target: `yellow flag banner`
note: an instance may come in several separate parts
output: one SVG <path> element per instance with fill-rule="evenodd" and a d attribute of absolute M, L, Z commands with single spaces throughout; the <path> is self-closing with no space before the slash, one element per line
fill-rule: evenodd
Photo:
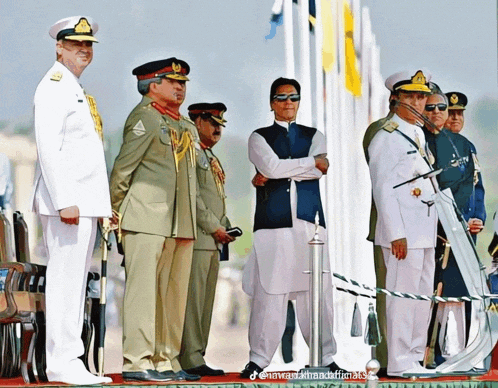
<path fill-rule="evenodd" d="M 334 38 L 334 22 L 332 13 L 331 4 L 330 0 L 321 0 L 321 12 L 323 33 L 322 54 L 322 65 L 325 72 L 329 72 L 333 69 L 333 65 L 336 59 L 336 42 Z"/>
<path fill-rule="evenodd" d="M 345 44 L 345 76 L 346 88 L 355 96 L 361 96 L 361 78 L 357 67 L 353 36 L 354 28 L 354 17 L 347 0 L 344 0 L 344 22 Z"/>

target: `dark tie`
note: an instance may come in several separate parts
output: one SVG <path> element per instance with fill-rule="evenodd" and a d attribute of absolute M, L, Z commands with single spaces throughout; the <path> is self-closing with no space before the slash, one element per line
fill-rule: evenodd
<path fill-rule="evenodd" d="M 296 123 L 295 122 L 291 122 L 289 126 L 288 134 L 290 145 L 291 150 L 293 150 L 297 139 L 298 129 L 298 127 Z"/>

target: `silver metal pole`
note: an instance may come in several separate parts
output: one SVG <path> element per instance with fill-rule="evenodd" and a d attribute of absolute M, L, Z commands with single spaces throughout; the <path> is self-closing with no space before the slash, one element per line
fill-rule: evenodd
<path fill-rule="evenodd" d="M 311 254 L 309 269 L 305 273 L 310 274 L 310 291 L 309 295 L 310 301 L 310 349 L 310 361 L 308 366 L 300 370 L 300 377 L 295 380 L 291 380 L 288 382 L 298 382 L 302 384 L 305 381 L 330 380 L 340 380 L 329 375 L 330 371 L 328 367 L 322 365 L 322 344 L 321 340 L 322 332 L 322 309 L 323 279 L 323 248 L 324 242 L 320 240 L 318 232 L 319 224 L 319 215 L 317 211 L 315 219 L 315 233 L 313 239 L 307 243 L 310 245 L 310 256 Z"/>
<path fill-rule="evenodd" d="M 311 334 L 310 345 L 310 367 L 313 368 L 321 367 L 322 361 L 321 337 L 322 333 L 321 327 L 322 323 L 322 303 L 323 281 L 323 248 L 324 242 L 320 240 L 318 232 L 319 220 L 318 211 L 315 218 L 315 234 L 311 241 L 308 243 L 311 248 L 312 260 L 310 260 L 310 270 L 311 274 L 310 279 L 310 304 L 311 308 L 310 321 Z"/>

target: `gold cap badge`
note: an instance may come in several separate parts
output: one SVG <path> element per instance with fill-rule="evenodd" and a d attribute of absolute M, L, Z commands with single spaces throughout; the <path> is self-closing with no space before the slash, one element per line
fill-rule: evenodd
<path fill-rule="evenodd" d="M 420 84 L 425 85 L 426 83 L 426 78 L 421 70 L 420 70 L 411 78 L 412 84 Z"/>
<path fill-rule="evenodd" d="M 451 99 L 450 97 L 450 102 L 453 104 L 457 104 L 458 102 L 458 96 L 456 94 L 452 94 Z"/>
<path fill-rule="evenodd" d="M 172 68 L 175 73 L 179 73 L 181 70 L 181 65 L 179 64 L 177 64 L 173 62 L 172 64 Z"/>
<path fill-rule="evenodd" d="M 91 33 L 91 27 L 86 18 L 81 18 L 77 24 L 75 25 L 74 30 L 77 33 L 82 33 L 86 34 Z"/>

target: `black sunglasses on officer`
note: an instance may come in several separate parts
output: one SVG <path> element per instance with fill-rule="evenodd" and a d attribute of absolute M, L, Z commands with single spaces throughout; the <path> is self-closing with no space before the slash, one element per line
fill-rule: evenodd
<path fill-rule="evenodd" d="M 439 111 L 443 112 L 446 111 L 447 107 L 448 107 L 447 104 L 443 103 L 439 103 L 437 104 L 429 104 L 425 105 L 425 111 L 431 112 L 435 110 L 436 108 L 437 107 Z"/>

